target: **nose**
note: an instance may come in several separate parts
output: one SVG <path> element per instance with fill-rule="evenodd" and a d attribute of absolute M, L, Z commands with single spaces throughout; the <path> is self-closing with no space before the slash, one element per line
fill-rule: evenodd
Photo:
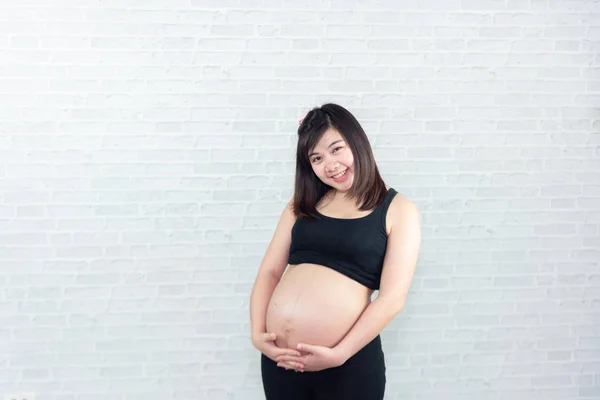
<path fill-rule="evenodd" d="M 339 164 L 337 161 L 332 161 L 327 164 L 327 167 L 326 167 L 329 172 L 333 172 L 334 171 L 338 168 Z"/>

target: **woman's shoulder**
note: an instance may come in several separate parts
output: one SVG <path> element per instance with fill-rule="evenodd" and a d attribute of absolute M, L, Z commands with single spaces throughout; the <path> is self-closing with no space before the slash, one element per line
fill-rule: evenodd
<path fill-rule="evenodd" d="M 388 217 L 392 224 L 392 225 L 400 223 L 403 224 L 416 221 L 420 224 L 421 217 L 420 212 L 415 202 L 410 199 L 405 195 L 394 190 L 395 191 L 388 210 Z"/>

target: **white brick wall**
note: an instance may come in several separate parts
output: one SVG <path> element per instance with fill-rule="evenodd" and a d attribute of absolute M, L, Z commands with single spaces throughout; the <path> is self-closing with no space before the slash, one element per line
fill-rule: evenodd
<path fill-rule="evenodd" d="M 200 399 L 261 400 L 259 356 L 249 342 L 248 302 L 253 279 L 284 202 L 292 195 L 296 122 L 307 108 L 332 100 L 354 111 L 369 133 L 385 181 L 416 202 L 423 214 L 423 250 L 406 308 L 382 333 L 388 364 L 387 399 L 452 400 L 600 399 L 600 2 L 579 0 L 262 1 L 138 0 L 4 0 L 0 10 L 0 393 L 36 392 L 38 400 L 129 400 Z"/>

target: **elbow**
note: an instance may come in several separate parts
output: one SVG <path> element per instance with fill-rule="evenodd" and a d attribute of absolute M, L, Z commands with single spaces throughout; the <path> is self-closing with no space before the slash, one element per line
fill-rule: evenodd
<path fill-rule="evenodd" d="M 405 302 L 405 296 L 380 296 L 376 299 L 380 301 L 387 312 L 392 315 L 392 317 L 400 313 L 404 306 Z"/>

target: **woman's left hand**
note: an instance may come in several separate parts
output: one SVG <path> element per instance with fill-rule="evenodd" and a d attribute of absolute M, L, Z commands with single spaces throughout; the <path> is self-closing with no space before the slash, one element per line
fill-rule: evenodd
<path fill-rule="evenodd" d="M 278 366 L 288 369 L 287 368 L 298 363 L 304 367 L 302 368 L 295 367 L 295 369 L 301 372 L 306 371 L 318 371 L 329 368 L 341 366 L 346 361 L 341 353 L 335 348 L 330 348 L 322 346 L 303 344 L 298 344 L 297 349 L 304 353 L 309 353 L 301 356 L 282 355 L 277 358 Z"/>

